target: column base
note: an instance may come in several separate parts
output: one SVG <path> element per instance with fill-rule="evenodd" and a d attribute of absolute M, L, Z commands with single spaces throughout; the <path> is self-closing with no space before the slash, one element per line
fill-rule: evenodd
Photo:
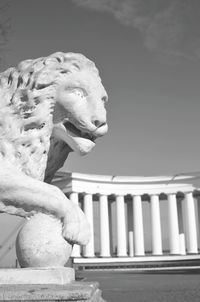
<path fill-rule="evenodd" d="M 100 258 L 108 258 L 113 257 L 109 254 L 104 254 L 106 255 L 99 255 Z"/>
<path fill-rule="evenodd" d="M 82 258 L 96 258 L 96 255 L 83 255 Z"/>
<path fill-rule="evenodd" d="M 171 252 L 173 253 L 169 253 L 169 256 L 181 256 L 180 251 L 179 253 L 173 252 L 175 253 Z"/>
<path fill-rule="evenodd" d="M 96 302 L 105 302 L 101 295 L 101 291 L 98 287 L 98 283 L 94 282 L 78 282 L 74 281 L 70 283 L 65 285 L 30 285 L 32 284 L 26 285 L 0 285 L 0 301 L 19 302 L 24 301 L 28 302 L 29 301 L 36 301 L 40 302 L 45 301 L 52 302 L 61 301 L 65 302 L 69 301 L 69 302 L 73 301 Z"/>
<path fill-rule="evenodd" d="M 196 251 L 193 251 L 195 252 L 190 251 L 188 251 L 187 250 L 186 255 L 196 255 L 200 253 Z"/>
<path fill-rule="evenodd" d="M 126 255 L 122 254 L 124 255 L 118 254 L 117 257 L 126 258 L 128 256 Z"/>

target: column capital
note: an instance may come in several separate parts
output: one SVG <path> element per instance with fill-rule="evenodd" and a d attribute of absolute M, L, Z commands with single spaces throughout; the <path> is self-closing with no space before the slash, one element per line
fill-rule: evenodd
<path fill-rule="evenodd" d="M 128 194 L 124 194 L 122 193 L 123 194 L 120 193 L 118 194 L 114 194 L 115 197 L 124 197 Z"/>
<path fill-rule="evenodd" d="M 107 196 L 107 197 L 112 194 L 108 193 L 96 193 L 96 194 L 98 197 L 103 196 Z"/>
<path fill-rule="evenodd" d="M 147 195 L 151 197 L 156 196 L 159 198 L 160 194 L 152 193 L 148 193 Z"/>
<path fill-rule="evenodd" d="M 185 196 L 189 194 L 192 194 L 193 196 L 194 191 L 186 191 L 188 192 L 184 192 L 184 194 Z"/>
<path fill-rule="evenodd" d="M 166 193 L 167 196 L 176 196 L 177 194 L 177 192 L 174 192 L 170 193 Z"/>
<path fill-rule="evenodd" d="M 86 196 L 87 195 L 91 195 L 92 197 L 93 193 L 85 192 L 81 192 L 82 195 Z"/>

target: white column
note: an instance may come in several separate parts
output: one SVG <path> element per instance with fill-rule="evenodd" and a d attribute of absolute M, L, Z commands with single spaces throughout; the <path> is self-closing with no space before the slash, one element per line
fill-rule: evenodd
<path fill-rule="evenodd" d="M 109 257 L 110 255 L 110 244 L 109 223 L 108 204 L 108 197 L 105 195 L 100 195 L 99 200 L 100 218 L 100 256 L 103 257 Z"/>
<path fill-rule="evenodd" d="M 116 210 L 117 236 L 117 256 L 127 256 L 127 249 L 126 236 L 126 232 L 125 215 L 125 211 L 124 196 L 116 196 Z"/>
<path fill-rule="evenodd" d="M 182 199 L 179 198 L 177 201 L 178 218 L 179 228 L 179 243 L 180 253 L 181 255 L 185 255 L 186 254 L 185 243 L 185 238 L 183 222 L 183 214 L 182 203 Z"/>
<path fill-rule="evenodd" d="M 76 244 L 74 244 L 72 252 L 71 257 L 80 257 L 80 246 Z M 77 205 L 78 205 L 78 193 L 74 192 L 72 192 L 69 197 L 70 198 L 70 202 L 71 201 Z"/>
<path fill-rule="evenodd" d="M 150 202 L 151 208 L 151 221 L 152 247 L 152 251 L 153 255 L 162 255 L 162 239 L 161 228 L 160 211 L 159 196 L 157 195 L 152 195 L 151 198 Z"/>
<path fill-rule="evenodd" d="M 192 192 L 185 194 L 185 198 L 184 202 L 185 206 L 186 224 L 187 240 L 187 252 L 190 253 L 198 253 L 197 233 L 196 222 L 195 210 L 194 199 L 192 193 Z"/>
<path fill-rule="evenodd" d="M 200 200 L 199 196 L 196 197 L 197 203 L 197 215 L 198 219 L 197 222 L 198 234 L 198 239 L 199 243 L 198 247 L 200 244 Z"/>
<path fill-rule="evenodd" d="M 93 217 L 93 204 L 92 195 L 90 194 L 85 194 L 84 197 L 83 204 L 84 212 L 90 225 L 91 236 L 90 239 L 89 243 L 84 247 L 84 256 L 87 257 L 94 257 L 94 234 Z"/>
<path fill-rule="evenodd" d="M 133 225 L 134 239 L 135 255 L 138 256 L 142 256 L 145 254 L 144 251 L 144 235 L 143 222 L 142 203 L 141 196 L 137 195 L 139 196 L 133 196 Z"/>
<path fill-rule="evenodd" d="M 178 221 L 177 206 L 176 194 L 171 194 L 169 195 L 168 196 L 168 210 L 169 228 L 169 238 L 170 254 L 178 254 L 180 253 L 179 244 L 179 232 Z"/>

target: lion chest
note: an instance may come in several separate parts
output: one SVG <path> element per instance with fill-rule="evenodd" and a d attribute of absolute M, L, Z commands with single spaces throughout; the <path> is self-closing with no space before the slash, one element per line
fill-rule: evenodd
<path fill-rule="evenodd" d="M 39 137 L 35 138 L 27 144 L 21 144 L 17 149 L 18 154 L 19 158 L 18 160 L 22 169 L 22 170 L 25 174 L 37 179 L 42 180 L 44 179 L 44 175 L 47 163 L 47 159 L 49 147 L 49 138 L 47 137 Z"/>

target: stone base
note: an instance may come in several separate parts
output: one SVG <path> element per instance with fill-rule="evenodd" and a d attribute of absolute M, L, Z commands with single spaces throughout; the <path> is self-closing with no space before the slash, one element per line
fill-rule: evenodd
<path fill-rule="evenodd" d="M 30 268 L 8 269 L 0 269 L 0 286 L 3 285 L 9 285 L 7 286 L 23 284 L 24 285 L 28 284 L 31 285 L 46 285 L 48 284 L 63 285 L 67 284 L 75 280 L 75 274 L 74 269 L 67 267 L 57 267 L 53 268 Z"/>
<path fill-rule="evenodd" d="M 78 282 L 74 281 L 70 283 L 65 285 L 31 285 L 0 285 L 0 301 L 19 302 L 32 301 L 36 301 L 40 302 L 44 301 L 49 302 L 63 301 L 68 302 L 76 301 L 83 302 L 105 302 L 101 296 L 101 292 L 98 288 L 98 283 L 94 282 Z"/>

